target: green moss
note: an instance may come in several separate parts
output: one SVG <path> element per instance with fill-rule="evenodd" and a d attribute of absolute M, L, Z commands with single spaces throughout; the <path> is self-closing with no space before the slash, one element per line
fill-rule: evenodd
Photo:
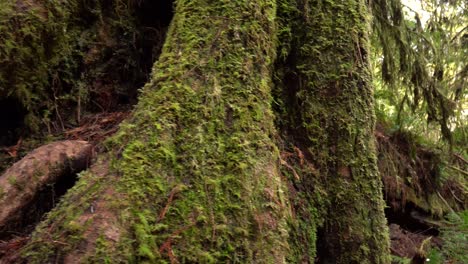
<path fill-rule="evenodd" d="M 96 248 L 95 255 L 83 262 L 86 263 L 104 263 L 109 264 L 114 263 L 110 257 L 106 255 L 106 250 L 109 246 L 109 244 L 106 240 L 104 236 L 99 236 L 97 240 L 96 241 Z"/>
<path fill-rule="evenodd" d="M 13 186 L 17 189 L 19 190 L 23 190 L 24 186 L 24 183 L 18 180 L 18 178 L 13 176 L 10 176 L 8 179 L 8 183 Z"/>
<path fill-rule="evenodd" d="M 37 126 L 40 121 L 37 115 L 37 110 L 47 106 L 48 96 L 52 90 L 57 94 L 58 76 L 73 71 L 77 64 L 69 60 L 75 52 L 72 41 L 76 41 L 76 31 L 69 27 L 70 15 L 78 8 L 75 1 L 66 1 L 60 5 L 52 1 L 46 1 L 39 3 L 22 2 L 18 4 L 14 2 L 3 1 L 0 5 L 0 37 L 3 41 L 0 47 L 0 61 L 4 62 L 0 75 L 0 97 L 16 97 L 29 112 L 25 119 L 32 128 Z"/>
<path fill-rule="evenodd" d="M 10 176 L 9 178 L 8 176 L 8 183 L 11 185 L 15 186 L 17 183 L 17 178 L 15 177 Z"/>

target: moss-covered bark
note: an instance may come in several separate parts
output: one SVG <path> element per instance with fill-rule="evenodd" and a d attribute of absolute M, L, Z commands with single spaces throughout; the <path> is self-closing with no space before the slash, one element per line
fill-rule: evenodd
<path fill-rule="evenodd" d="M 203 0 L 177 1 L 176 10 L 161 57 L 153 69 L 151 81 L 144 87 L 132 118 L 121 127 L 120 132 L 109 141 L 109 155 L 102 159 L 112 159 L 109 170 L 102 161 L 88 173 L 83 175 L 79 183 L 65 198 L 61 204 L 38 229 L 21 255 L 31 262 L 42 263 L 52 259 L 68 261 L 160 263 L 170 262 L 217 263 L 229 262 L 244 263 L 284 263 L 287 247 L 286 204 L 279 176 L 278 152 L 272 140 L 275 132 L 270 104 L 270 94 L 272 63 L 275 57 L 275 1 L 268 0 L 219 1 L 212 3 Z"/>
<path fill-rule="evenodd" d="M 373 134 L 375 119 L 373 109 L 373 96 L 368 61 L 368 51 L 369 15 L 365 1 L 356 0 L 336 1 L 313 1 L 283 1 L 282 47 L 281 53 L 286 58 L 280 65 L 279 76 L 282 80 L 281 105 L 279 112 L 285 117 L 280 122 L 283 131 L 306 148 L 314 166 L 311 171 L 317 170 L 322 179 L 317 186 L 326 188 L 327 199 L 323 204 L 327 209 L 318 217 L 325 220 L 318 243 L 320 262 L 327 263 L 389 263 L 389 246 L 382 194 L 382 186 L 376 165 L 375 144 Z M 303 180 L 303 182 L 313 182 L 313 180 Z"/>

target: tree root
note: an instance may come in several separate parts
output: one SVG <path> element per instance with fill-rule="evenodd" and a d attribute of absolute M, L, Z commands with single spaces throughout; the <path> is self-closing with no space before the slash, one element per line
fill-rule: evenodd
<path fill-rule="evenodd" d="M 24 222 L 22 218 L 26 217 L 31 213 L 28 209 L 42 191 L 64 177 L 69 177 L 74 174 L 85 169 L 90 165 L 93 153 L 93 149 L 92 145 L 85 141 L 69 141 L 71 140 L 51 143 L 37 148 L 4 172 L 0 177 L 0 239 L 5 239 L 12 230 L 17 231 Z"/>

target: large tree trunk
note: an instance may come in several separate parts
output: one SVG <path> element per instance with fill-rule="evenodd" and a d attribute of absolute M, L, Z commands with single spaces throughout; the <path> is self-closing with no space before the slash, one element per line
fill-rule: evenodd
<path fill-rule="evenodd" d="M 339 2 L 270 0 L 221 0 L 214 3 L 201 0 L 181 0 L 176 2 L 175 14 L 161 55 L 154 67 L 151 79 L 142 91 L 132 116 L 107 143 L 108 150 L 90 170 L 82 174 L 78 183 L 38 227 L 19 255 L 9 256 L 4 262 L 26 261 L 30 263 L 62 262 L 69 263 L 85 262 L 216 263 L 255 263 L 314 262 L 317 225 L 324 223 L 319 235 L 323 236 L 319 261 L 326 263 L 388 263 L 388 240 L 383 209 L 381 186 L 376 167 L 375 149 L 372 133 L 374 126 L 373 97 L 368 66 L 367 20 L 368 12 L 363 0 L 348 0 Z M 277 1 L 281 6 L 280 46 L 287 50 L 288 60 L 277 65 L 287 67 L 291 71 L 281 72 L 285 112 L 290 122 L 281 123 L 282 132 L 289 131 L 286 139 L 300 145 L 310 164 L 294 182 L 300 197 L 305 197 L 307 207 L 296 215 L 290 213 L 290 206 L 299 206 L 295 201 L 291 201 L 281 178 L 279 152 L 275 143 L 277 136 L 271 104 L 272 75 L 277 41 Z M 283 40 L 284 32 L 292 33 L 291 38 Z"/>
<path fill-rule="evenodd" d="M 307 196 L 315 212 L 311 214 L 315 219 L 315 224 L 324 222 L 318 233 L 318 255 L 320 263 L 389 263 L 389 241 L 384 210 L 381 182 L 376 164 L 376 152 L 373 134 L 375 119 L 373 105 L 373 90 L 370 77 L 368 35 L 370 30 L 368 8 L 364 0 L 326 1 L 310 0 L 312 1 L 298 1 L 296 5 L 286 0 L 281 13 L 283 29 L 282 39 L 283 49 L 289 52 L 284 62 L 279 62 L 282 92 L 283 114 L 281 126 L 293 141 L 301 145 L 313 164 L 309 178 L 303 178 L 301 184 L 311 186 L 307 189 L 302 188 L 303 192 L 314 191 Z M 321 189 L 326 189 L 326 197 L 319 193 Z M 311 232 L 310 240 L 315 240 L 315 233 Z"/>
<path fill-rule="evenodd" d="M 142 261 L 158 262 L 164 259 L 174 262 L 245 262 L 278 263 L 284 262 L 287 247 L 285 218 L 287 209 L 278 171 L 278 152 L 272 140 L 275 132 L 270 104 L 271 71 L 275 52 L 275 1 L 271 0 L 253 1 L 221 1 L 211 4 L 204 1 L 178 1 L 162 55 L 154 68 L 151 81 L 144 87 L 132 118 L 122 126 L 118 134 L 110 140 L 108 153 L 89 172 L 82 176 L 77 186 L 69 192 L 62 202 L 37 229 L 22 255 L 28 262 L 39 263 L 55 260 L 67 262 L 91 261 L 96 262 Z"/>

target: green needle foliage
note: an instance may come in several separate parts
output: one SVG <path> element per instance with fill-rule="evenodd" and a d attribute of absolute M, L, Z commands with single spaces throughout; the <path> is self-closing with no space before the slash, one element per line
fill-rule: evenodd
<path fill-rule="evenodd" d="M 391 93 L 386 92 L 389 103 L 396 108 L 396 124 L 401 125 L 408 114 L 421 112 L 421 117 L 426 119 L 428 123 L 435 123 L 439 125 L 442 136 L 451 144 L 453 143 L 452 132 L 456 126 L 462 125 L 462 119 L 466 119 L 466 113 L 461 113 L 467 102 L 466 86 L 468 75 L 468 66 L 466 60 L 468 53 L 467 8 L 465 2 L 461 1 L 432 0 L 420 2 L 421 10 L 414 10 L 406 6 L 398 0 L 377 0 L 371 2 L 373 12 L 374 46 L 377 50 L 376 65 L 381 65 L 380 73 L 382 81 L 391 88 Z"/>

